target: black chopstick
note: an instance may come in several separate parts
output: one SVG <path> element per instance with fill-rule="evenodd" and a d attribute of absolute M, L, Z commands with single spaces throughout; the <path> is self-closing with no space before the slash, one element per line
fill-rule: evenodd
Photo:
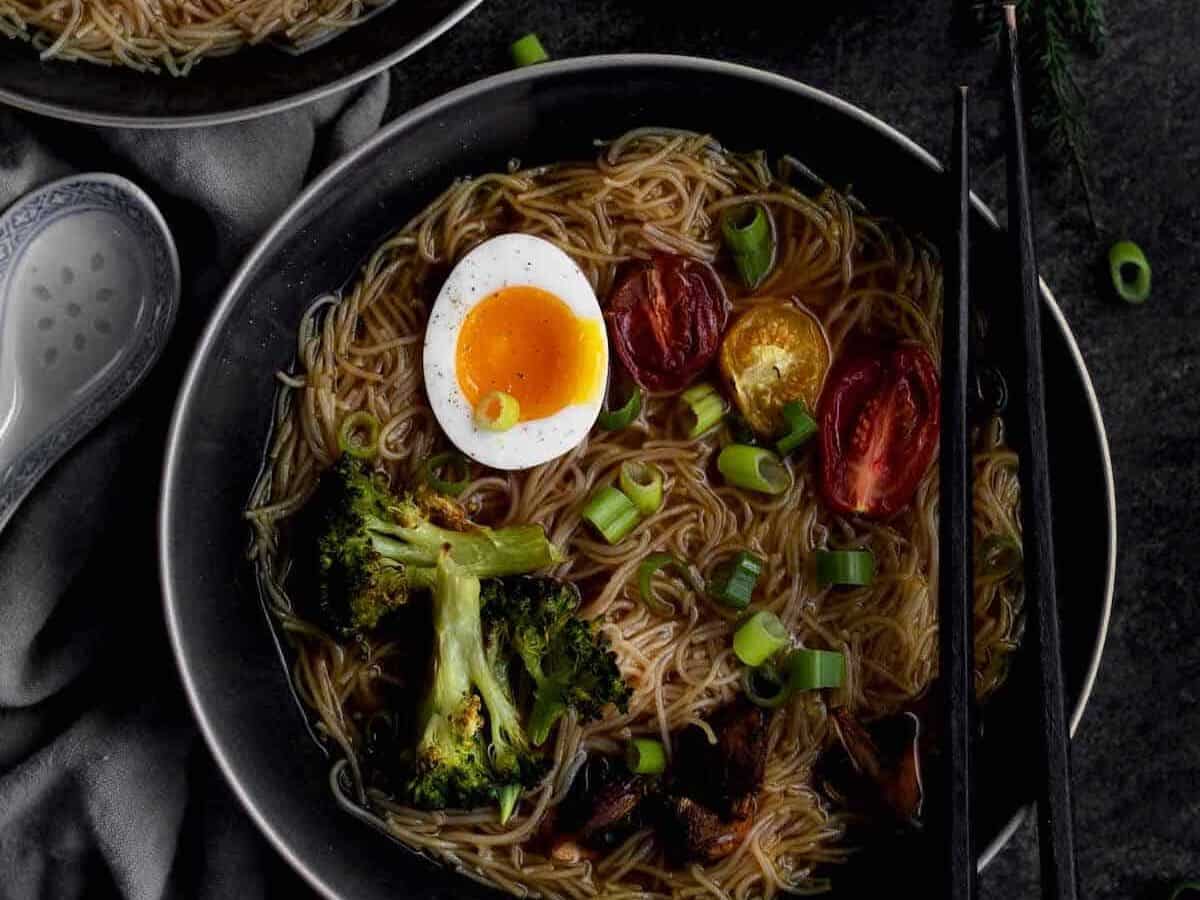
<path fill-rule="evenodd" d="M 1018 406 L 1019 471 L 1022 500 L 1026 602 L 1037 664 L 1034 675 L 1037 686 L 1041 744 L 1039 761 L 1041 779 L 1038 802 L 1042 897 L 1057 900 L 1076 900 L 1077 893 L 1070 778 L 1069 739 L 1065 708 L 1054 560 L 1045 407 L 1045 393 L 1040 322 L 1040 296 L 1028 177 L 1015 5 L 1005 4 L 1005 54 L 1008 71 L 1008 230 L 1017 263 L 1020 325 L 1022 334 L 1020 370 L 1024 378 L 1023 400 Z"/>
<path fill-rule="evenodd" d="M 970 359 L 969 252 L 969 174 L 967 132 L 967 88 L 956 90 L 950 167 L 954 233 L 949 245 L 943 317 L 939 535 L 939 605 L 940 677 L 945 725 L 939 816 L 943 833 L 941 876 L 943 900 L 972 900 L 976 895 L 976 871 L 972 825 L 972 740 L 974 699 L 972 517 L 971 459 L 968 444 L 968 384 Z"/>

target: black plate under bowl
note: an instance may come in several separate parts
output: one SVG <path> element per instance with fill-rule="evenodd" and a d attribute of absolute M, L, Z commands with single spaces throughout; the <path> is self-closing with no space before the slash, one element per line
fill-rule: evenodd
<path fill-rule="evenodd" d="M 231 283 L 199 347 L 179 399 L 167 453 L 160 533 L 165 604 L 171 639 L 192 705 L 214 756 L 246 808 L 274 845 L 314 886 L 331 898 L 477 896 L 483 889 L 400 849 L 397 844 L 339 810 L 329 792 L 329 761 L 311 739 L 292 696 L 244 552 L 249 538 L 239 516 L 260 466 L 277 383 L 271 374 L 293 360 L 299 316 L 314 296 L 342 285 L 374 246 L 458 176 L 501 169 L 514 157 L 527 164 L 593 156 L 592 141 L 638 126 L 668 126 L 708 131 L 742 148 L 794 153 L 832 184 L 851 184 L 868 207 L 934 235 L 943 178 L 933 157 L 887 125 L 836 98 L 784 78 L 729 64 L 675 57 L 631 56 L 572 60 L 519 70 L 469 86 L 413 111 L 324 174 L 262 239 Z M 1059 571 L 1072 572 L 1070 590 L 1060 591 L 1070 709 L 1077 724 L 1095 676 L 1109 616 L 1115 560 L 1115 508 L 1108 449 L 1097 402 L 1077 346 L 1048 291 L 1043 310 Z M 978 845 L 985 863 L 1007 839 L 1034 793 L 1033 768 L 1024 750 L 1034 715 L 1023 690 L 1029 663 L 1019 655 L 1008 686 L 989 708 L 979 764 Z M 1012 357 L 1004 239 L 990 213 L 979 203 L 974 220 L 976 300 L 992 307 L 990 355 L 1003 369 Z"/>
<path fill-rule="evenodd" d="M 29 42 L 0 37 L 0 101 L 38 113 L 85 124 L 154 128 L 214 125 L 277 112 L 352 86 L 412 55 L 470 13 L 483 0 L 400 0 L 360 27 L 351 27 L 337 37 L 297 57 L 267 45 L 247 48 L 228 56 L 203 60 L 184 78 L 79 62 L 42 61 Z"/>

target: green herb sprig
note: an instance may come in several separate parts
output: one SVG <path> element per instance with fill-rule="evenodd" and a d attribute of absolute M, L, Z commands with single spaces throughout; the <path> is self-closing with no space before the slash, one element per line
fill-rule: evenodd
<path fill-rule="evenodd" d="M 1016 0 L 1026 86 L 1034 130 L 1045 142 L 1051 153 L 1068 158 L 1080 179 L 1090 219 L 1096 222 L 1089 177 L 1087 115 L 1085 97 L 1074 75 L 1074 65 L 1080 53 L 1096 58 L 1103 52 L 1107 39 L 1103 0 Z M 994 0 L 965 0 L 967 13 L 976 33 L 999 40 L 1003 19 L 999 3 Z"/>

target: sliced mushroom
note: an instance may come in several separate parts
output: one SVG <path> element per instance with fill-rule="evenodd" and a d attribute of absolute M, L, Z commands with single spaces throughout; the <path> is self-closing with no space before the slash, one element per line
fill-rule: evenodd
<path fill-rule="evenodd" d="M 745 701 L 738 701 L 720 709 L 709 719 L 708 724 L 717 738 L 717 744 L 710 743 L 706 732 L 697 726 L 688 727 L 679 735 L 675 757 L 676 774 L 673 792 L 696 798 L 726 818 L 741 818 L 748 798 L 756 796 L 763 784 L 767 758 L 767 738 L 769 719 L 764 710 Z"/>
<path fill-rule="evenodd" d="M 753 824 L 753 808 L 746 817 L 728 821 L 703 804 L 688 797 L 671 797 L 664 803 L 663 816 L 658 832 L 669 858 L 677 865 L 687 861 L 713 862 L 728 856 L 741 844 Z"/>
<path fill-rule="evenodd" d="M 878 800 L 902 822 L 916 822 L 920 816 L 923 800 L 923 791 L 919 754 L 920 720 L 910 712 L 890 720 L 883 720 L 872 727 L 887 739 L 881 742 L 845 708 L 838 708 L 833 715 L 835 731 L 855 770 L 873 784 L 878 792 Z"/>
<path fill-rule="evenodd" d="M 591 814 L 579 831 L 579 841 L 588 846 L 612 846 L 639 824 L 636 816 L 639 806 L 648 793 L 648 782 L 643 777 L 629 776 L 609 782 L 595 795 Z"/>
<path fill-rule="evenodd" d="M 599 755 L 590 757 L 577 775 L 567 796 L 547 817 L 548 823 L 543 830 L 543 838 L 552 857 L 561 860 L 575 860 L 595 857 L 595 851 L 613 847 L 642 825 L 641 807 L 643 800 L 654 791 L 654 781 L 629 774 L 622 761 Z"/>

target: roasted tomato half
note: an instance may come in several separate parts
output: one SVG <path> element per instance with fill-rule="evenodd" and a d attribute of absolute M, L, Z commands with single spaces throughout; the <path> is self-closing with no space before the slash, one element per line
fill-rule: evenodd
<path fill-rule="evenodd" d="M 612 292 L 605 313 L 614 347 L 625 367 L 640 386 L 651 391 L 676 391 L 685 387 L 707 367 L 717 352 L 728 317 L 728 301 L 719 277 L 710 265 L 687 257 L 669 254 L 657 254 L 649 261 L 636 263 L 627 270 Z"/>
<path fill-rule="evenodd" d="M 919 483 L 932 462 L 939 441 L 940 389 L 935 365 L 928 352 L 916 344 L 906 344 L 870 349 L 842 358 L 830 372 L 821 397 L 819 415 L 821 430 L 821 491 L 827 505 L 842 513 L 883 519 L 896 513 L 911 501 Z"/>
<path fill-rule="evenodd" d="M 810 411 L 815 408 L 830 362 L 831 352 L 823 327 L 813 314 L 792 301 L 761 302 L 738 317 L 725 336 L 720 353 L 720 368 L 742 415 L 760 437 L 769 438 L 778 435 L 783 428 L 782 409 L 789 402 L 802 399 Z"/>

